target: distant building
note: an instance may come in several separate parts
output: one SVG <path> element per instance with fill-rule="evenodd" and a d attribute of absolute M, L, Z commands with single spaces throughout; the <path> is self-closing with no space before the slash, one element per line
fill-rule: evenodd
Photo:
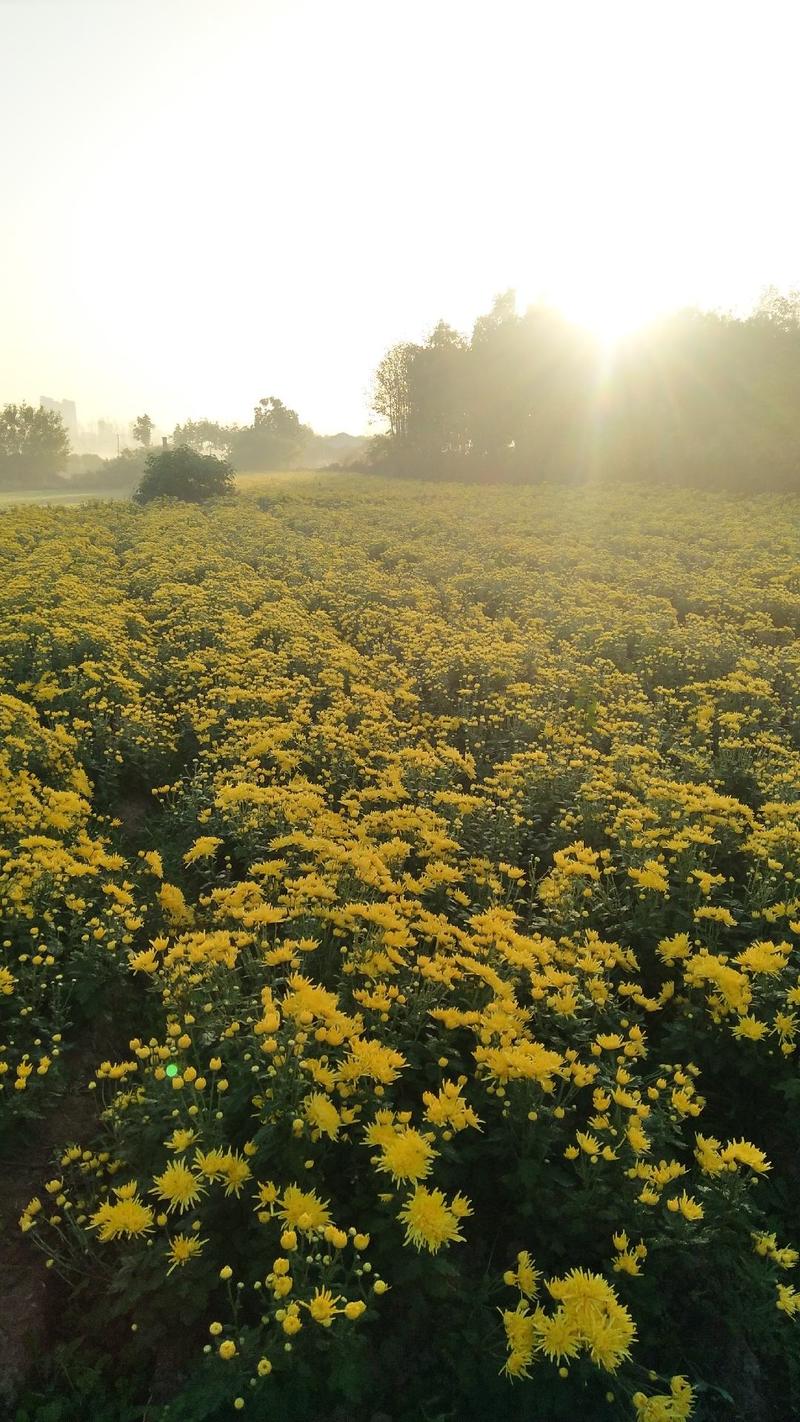
<path fill-rule="evenodd" d="M 106 457 L 111 457 L 117 453 L 117 428 L 112 422 L 100 419 L 97 423 L 97 452 Z"/>
<path fill-rule="evenodd" d="M 82 427 L 78 429 L 74 445 L 75 452 L 83 454 L 93 454 L 105 458 L 115 457 L 118 452 L 121 443 L 124 448 L 124 437 L 121 442 L 119 427 L 111 421 L 102 419 L 97 421 L 95 425 Z"/>
<path fill-rule="evenodd" d="M 59 400 L 46 396 L 40 396 L 40 408 L 60 415 L 70 438 L 70 442 L 74 446 L 78 432 L 76 406 L 74 401 L 68 400 Z"/>

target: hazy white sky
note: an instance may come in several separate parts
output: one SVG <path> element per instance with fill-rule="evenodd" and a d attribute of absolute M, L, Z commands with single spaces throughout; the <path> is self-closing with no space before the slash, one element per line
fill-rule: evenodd
<path fill-rule="evenodd" d="M 389 343 L 424 336 L 440 316 L 466 329 L 500 289 L 516 286 L 522 303 L 543 294 L 604 330 L 687 300 L 730 306 L 751 301 L 764 284 L 800 285 L 800 190 L 797 184 L 799 8 L 796 1 L 636 0 L 331 0 L 0 0 L 0 132 L 2 136 L 2 221 L 0 225 L 0 401 L 49 395 L 76 399 L 80 420 L 127 419 L 145 408 L 162 428 L 188 416 L 246 420 L 258 397 L 276 393 L 323 432 L 366 428 L 369 375 Z"/>

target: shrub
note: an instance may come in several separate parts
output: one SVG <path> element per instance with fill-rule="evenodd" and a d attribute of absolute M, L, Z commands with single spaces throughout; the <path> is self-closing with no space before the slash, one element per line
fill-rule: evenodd
<path fill-rule="evenodd" d="M 185 445 L 172 449 L 166 449 L 148 456 L 145 463 L 145 472 L 133 497 L 137 503 L 144 504 L 158 498 L 172 498 L 195 503 L 233 493 L 234 469 L 228 461 L 213 455 L 200 454 Z"/>

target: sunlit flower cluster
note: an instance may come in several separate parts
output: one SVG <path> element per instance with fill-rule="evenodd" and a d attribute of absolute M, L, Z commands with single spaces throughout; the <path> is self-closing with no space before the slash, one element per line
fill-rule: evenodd
<path fill-rule="evenodd" d="M 596 1377 L 599 1418 L 609 1385 L 638 1422 L 690 1418 L 696 1399 L 683 1345 L 663 1373 L 663 1308 L 682 1326 L 681 1287 L 715 1311 L 735 1278 L 776 1328 L 792 1329 L 800 1298 L 787 1277 L 798 1257 L 781 1219 L 781 1182 L 798 1141 L 794 1079 L 800 1030 L 800 579 L 779 504 L 605 490 L 477 490 L 333 479 L 208 508 L 124 505 L 6 512 L 0 529 L 1 835 L 0 1114 L 45 1111 L 63 1080 L 85 1087 L 84 1141 L 66 1140 L 19 1224 L 69 1282 L 87 1281 L 99 1300 L 116 1273 L 142 1335 L 168 1315 L 179 1287 L 209 1332 L 202 1367 L 225 1370 L 233 1397 L 263 1395 L 323 1338 L 382 1323 L 383 1297 L 441 1321 L 458 1298 L 480 1315 L 486 1368 L 496 1380 Z M 107 1003 L 108 1040 L 86 1068 L 83 1048 Z"/>

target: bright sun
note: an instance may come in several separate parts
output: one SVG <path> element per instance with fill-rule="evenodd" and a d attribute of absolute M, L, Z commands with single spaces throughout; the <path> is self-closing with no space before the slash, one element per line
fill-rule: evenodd
<path fill-rule="evenodd" d="M 600 293 L 597 300 L 574 305 L 570 302 L 565 314 L 591 332 L 604 347 L 611 349 L 628 335 L 646 322 L 655 312 L 651 306 L 648 310 L 644 305 L 635 303 L 625 304 L 605 298 Z"/>
<path fill-rule="evenodd" d="M 611 349 L 627 336 L 649 322 L 675 308 L 679 303 L 677 299 L 671 300 L 667 292 L 609 282 L 597 288 L 574 289 L 555 302 L 568 318 L 589 330 L 605 348 Z"/>
<path fill-rule="evenodd" d="M 542 302 L 561 311 L 568 319 L 590 331 L 606 349 L 611 350 L 624 338 L 648 323 L 687 303 L 687 275 L 675 270 L 655 272 L 633 262 L 628 269 L 618 255 L 607 248 L 602 254 L 595 252 L 592 261 L 583 266 L 578 252 L 564 252 L 562 269 L 553 272 L 553 278 L 544 289 L 534 292 L 530 289 L 519 293 L 521 307 Z"/>

